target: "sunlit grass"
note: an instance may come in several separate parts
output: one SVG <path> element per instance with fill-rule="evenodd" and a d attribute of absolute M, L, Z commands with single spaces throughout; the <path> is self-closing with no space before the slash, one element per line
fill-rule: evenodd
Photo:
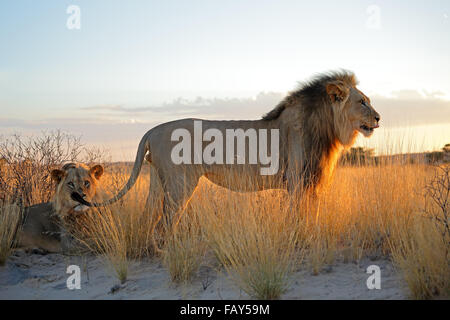
<path fill-rule="evenodd" d="M 13 249 L 14 244 L 15 240 L 15 236 L 19 227 L 19 223 L 21 219 L 21 210 L 19 206 L 15 204 L 7 204 L 0 206 L 0 265 L 4 265 L 7 259 L 10 255 Z"/>
<path fill-rule="evenodd" d="M 198 202 L 193 200 L 192 207 L 199 217 L 202 231 L 209 246 L 236 285 L 250 296 L 259 299 L 278 299 L 288 287 L 290 276 L 303 260 L 303 244 L 299 242 L 303 228 L 302 224 L 303 218 L 299 215 L 294 214 L 286 203 L 286 194 L 272 191 L 259 193 L 238 194 L 225 190 L 221 190 L 215 194 L 214 201 L 208 201 L 205 195 L 206 189 L 212 186 L 208 183 L 197 191 L 203 193 Z"/>
<path fill-rule="evenodd" d="M 190 204 L 176 225 L 170 227 L 161 225 L 161 199 L 154 199 L 149 209 L 145 208 L 149 187 L 148 167 L 144 171 L 136 184 L 122 200 L 109 207 L 94 211 L 83 219 L 76 235 L 93 253 L 102 255 L 114 271 L 115 276 L 122 282 L 128 278 L 130 260 L 152 258 L 159 259 L 167 269 L 171 280 L 176 283 L 187 283 L 192 281 L 207 255 L 215 257 L 221 271 L 231 278 L 236 286 L 252 297 L 260 299 L 280 299 L 289 287 L 294 273 L 305 268 L 314 275 L 320 275 L 327 267 L 339 261 L 358 263 L 367 257 L 390 259 L 406 282 L 411 298 L 423 299 L 449 295 L 449 240 L 442 237 L 442 230 L 429 215 L 424 214 L 427 205 L 424 193 L 436 170 L 434 166 L 405 161 L 398 163 L 386 161 L 378 165 L 337 167 L 332 184 L 315 199 L 304 197 L 298 202 L 282 190 L 273 190 L 256 193 L 238 193 L 217 186 L 202 177 Z M 6 205 L 1 208 L 0 223 L 0 262 L 4 262 L 10 254 L 13 241 L 13 227 L 19 214 L 17 206 Z M 116 193 L 129 177 L 130 166 L 108 166 L 102 181 L 110 193 Z"/>
<path fill-rule="evenodd" d="M 175 223 L 171 226 L 164 226 L 168 229 L 165 234 L 165 243 L 162 256 L 164 265 L 169 271 L 170 277 L 173 282 L 186 284 L 193 278 L 204 259 L 207 247 L 202 235 L 201 227 L 196 214 L 190 214 L 186 213 Z"/>
<path fill-rule="evenodd" d="M 252 297 L 260 299 L 279 299 L 289 287 L 291 276 L 295 271 L 307 267 L 312 274 L 319 275 L 325 267 L 338 261 L 359 263 L 363 258 L 372 257 L 391 259 L 407 282 L 413 298 L 428 298 L 449 293 L 445 275 L 448 270 L 447 248 L 436 235 L 428 219 L 423 217 L 424 199 L 424 188 L 436 169 L 429 165 L 385 163 L 377 166 L 353 167 L 338 167 L 332 183 L 317 199 L 304 198 L 297 203 L 284 191 L 273 190 L 256 193 L 237 193 L 217 186 L 202 178 L 188 208 L 174 228 L 159 228 L 158 239 L 154 240 L 157 211 L 146 215 L 143 208 L 148 192 L 148 176 L 141 177 L 136 188 L 129 192 L 122 203 L 112 208 L 111 216 L 96 233 L 109 238 L 113 235 L 113 246 L 103 253 L 112 257 L 109 261 L 120 266 L 130 257 L 139 258 L 155 254 L 155 242 L 161 247 L 161 258 L 173 282 L 184 283 L 192 280 L 203 261 L 207 251 L 211 251 L 229 276 L 238 287 Z M 98 243 L 100 247 L 107 247 L 103 240 Z M 125 181 L 128 176 L 123 172 L 121 179 Z"/>

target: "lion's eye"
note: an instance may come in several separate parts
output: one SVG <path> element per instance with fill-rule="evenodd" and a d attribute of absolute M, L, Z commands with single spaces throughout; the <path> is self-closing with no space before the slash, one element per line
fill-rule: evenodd
<path fill-rule="evenodd" d="M 84 183 L 85 187 L 89 187 L 90 186 L 90 182 L 86 180 Z"/>
<path fill-rule="evenodd" d="M 74 187 L 74 186 L 73 182 L 68 182 L 67 184 L 72 190 Z"/>

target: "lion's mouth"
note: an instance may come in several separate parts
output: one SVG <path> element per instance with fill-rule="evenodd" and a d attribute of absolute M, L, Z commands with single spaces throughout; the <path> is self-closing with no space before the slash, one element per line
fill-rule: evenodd
<path fill-rule="evenodd" d="M 367 133 L 373 133 L 374 129 L 378 128 L 379 127 L 378 125 L 371 127 L 373 126 L 366 125 L 364 124 L 360 126 L 360 130 L 361 129 Z"/>

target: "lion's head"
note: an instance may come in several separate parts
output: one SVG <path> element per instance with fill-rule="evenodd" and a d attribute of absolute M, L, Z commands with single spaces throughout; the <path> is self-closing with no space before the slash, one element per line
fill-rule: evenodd
<path fill-rule="evenodd" d="M 356 87 L 358 83 L 354 74 L 347 71 L 340 71 L 321 74 L 309 81 L 302 84 L 300 88 L 292 92 L 287 96 L 271 111 L 262 118 L 267 121 L 278 121 L 281 127 L 287 126 L 289 134 L 293 137 L 291 143 L 304 149 L 301 153 L 305 162 L 302 166 L 303 174 L 309 177 L 306 182 L 314 187 L 318 185 L 331 175 L 341 151 L 353 144 L 357 136 L 358 132 L 367 137 L 371 136 L 373 132 L 379 125 L 380 116 L 371 105 L 369 98 Z"/>
<path fill-rule="evenodd" d="M 70 214 L 75 214 L 86 211 L 89 208 L 73 200 L 73 194 L 76 193 L 82 198 L 88 201 L 92 201 L 98 194 L 99 180 L 103 173 L 103 167 L 100 165 L 96 165 L 90 168 L 83 164 L 75 163 L 69 163 L 64 165 L 61 169 L 56 169 L 52 170 L 51 175 L 52 179 L 57 183 L 56 192 L 53 198 L 53 203 L 56 213 L 62 217 L 66 217 Z"/>
<path fill-rule="evenodd" d="M 299 89 L 290 93 L 277 107 L 263 117 L 264 120 L 273 120 L 278 118 L 284 110 L 289 108 L 294 112 L 288 115 L 290 122 L 297 121 L 296 126 L 312 130 L 304 130 L 322 135 L 326 134 L 331 141 L 336 137 L 342 145 L 347 146 L 351 145 L 354 141 L 358 132 L 362 133 L 366 137 L 370 137 L 375 129 L 379 127 L 380 116 L 372 106 L 369 98 L 356 87 L 358 83 L 354 74 L 346 71 L 321 74 L 309 81 L 301 85 Z"/>
<path fill-rule="evenodd" d="M 356 132 L 360 132 L 366 137 L 370 137 L 373 133 L 375 128 L 379 127 L 380 116 L 372 106 L 369 98 L 362 92 L 356 88 L 356 81 L 353 74 L 348 76 L 326 83 L 326 90 L 332 105 L 335 109 L 334 116 L 337 133 L 342 144 L 347 145 L 352 143 L 352 138 L 356 137 Z"/>

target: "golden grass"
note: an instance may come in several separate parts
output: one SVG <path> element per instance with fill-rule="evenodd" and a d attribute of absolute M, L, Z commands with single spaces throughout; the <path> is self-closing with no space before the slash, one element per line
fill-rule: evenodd
<path fill-rule="evenodd" d="M 18 225 L 21 219 L 21 210 L 19 206 L 15 204 L 7 204 L 0 206 L 0 265 L 4 265 L 7 259 L 10 255 L 13 249 L 17 228 L 19 227 Z"/>
<path fill-rule="evenodd" d="M 153 256 L 162 260 L 173 282 L 180 283 L 191 281 L 200 266 L 204 263 L 207 252 L 212 252 L 220 264 L 237 286 L 250 296 L 261 299 L 278 299 L 289 286 L 291 274 L 301 268 L 307 268 L 314 274 L 320 274 L 324 267 L 338 261 L 358 263 L 362 259 L 370 257 L 391 259 L 408 284 L 412 298 L 421 299 L 438 296 L 449 297 L 449 241 L 443 238 L 435 222 L 423 214 L 426 203 L 424 195 L 426 185 L 434 175 L 435 169 L 429 165 L 384 163 L 378 166 L 354 167 L 338 167 L 331 185 L 316 200 L 305 198 L 298 202 L 290 198 L 285 191 L 274 190 L 257 193 L 237 193 L 217 186 L 202 178 L 189 206 L 177 225 L 172 228 L 162 228 L 156 227 L 160 217 L 160 200 L 155 200 L 149 212 L 145 211 L 149 182 L 148 172 L 144 172 L 130 192 L 117 204 L 87 216 L 82 238 L 93 252 L 104 255 L 120 280 L 124 281 L 127 277 L 129 260 Z M 118 171 L 107 170 L 103 181 L 104 185 L 113 186 L 109 192 L 114 193 L 128 179 L 130 167 L 123 167 Z M 3 244 L 11 240 L 5 232 L 7 223 L 2 221 L 0 225 L 0 236 L 7 241 L 1 244 L 2 253 L 7 246 Z"/>
<path fill-rule="evenodd" d="M 338 167 L 332 185 L 315 200 L 306 198 L 299 202 L 290 198 L 285 191 L 274 190 L 257 193 L 237 193 L 217 186 L 202 178 L 190 204 L 177 225 L 160 234 L 157 240 L 153 240 L 158 212 L 145 213 L 144 206 L 148 192 L 148 176 L 144 175 L 122 203 L 111 207 L 111 216 L 103 223 L 95 223 L 99 228 L 94 233 L 108 235 L 116 245 L 104 252 L 112 264 L 122 266 L 127 257 L 137 258 L 155 254 L 154 243 L 162 246 L 162 260 L 174 282 L 183 283 L 190 281 L 204 260 L 207 250 L 211 251 L 237 286 L 252 297 L 260 299 L 278 299 L 289 286 L 290 275 L 299 268 L 308 267 L 313 274 L 320 274 L 324 267 L 338 260 L 358 262 L 365 257 L 391 258 L 404 276 L 414 298 L 426 298 L 448 294 L 448 245 L 440 239 L 429 219 L 423 216 L 425 187 L 435 171 L 433 167 L 425 165 L 406 165 L 387 164 L 379 166 L 355 167 Z M 127 180 L 128 173 L 124 172 L 117 179 Z"/>
<path fill-rule="evenodd" d="M 159 218 L 160 212 L 152 209 L 145 210 L 145 202 L 148 191 L 147 184 L 144 179 L 149 177 L 144 175 L 144 177 L 139 178 L 134 188 L 120 201 L 109 207 L 94 209 L 80 221 L 74 231 L 74 236 L 86 247 L 93 252 L 104 256 L 108 266 L 112 268 L 117 278 L 122 282 L 126 281 L 128 274 L 128 269 L 130 260 L 153 256 L 157 245 L 157 240 L 155 240 L 154 230 Z M 106 174 L 102 179 L 102 186 L 112 186 L 109 194 L 117 192 L 117 190 L 128 178 L 127 167 L 115 167 L 115 171 Z"/>
<path fill-rule="evenodd" d="M 398 230 L 399 234 L 396 240 L 391 243 L 391 248 L 393 259 L 396 264 L 402 271 L 406 282 L 414 299 L 429 299 L 435 296 L 449 297 L 450 293 L 450 270 L 449 239 L 444 239 L 432 221 L 424 219 L 423 217 L 414 217 L 410 225 Z"/>
<path fill-rule="evenodd" d="M 176 283 L 181 283 L 185 284 L 191 280 L 200 266 L 204 259 L 207 247 L 205 242 L 202 236 L 200 224 L 196 215 L 187 213 L 181 217 L 179 221 L 172 226 L 164 226 L 168 230 L 165 235 L 165 243 L 163 253 L 163 262 L 169 272 L 172 281 Z"/>
<path fill-rule="evenodd" d="M 413 297 L 417 299 L 428 299 L 435 296 L 450 297 L 450 231 L 449 227 L 450 207 L 450 166 L 435 168 L 434 176 L 426 183 L 424 198 L 424 207 L 419 213 L 406 220 L 395 221 L 399 224 L 395 230 L 397 234 L 389 244 L 394 261 L 401 269 Z"/>
<path fill-rule="evenodd" d="M 287 288 L 289 281 L 289 275 L 298 267 L 303 255 L 303 247 L 299 242 L 303 219 L 298 215 L 293 214 L 285 204 L 286 197 L 283 193 L 268 191 L 270 192 L 240 194 L 221 189 L 215 196 L 213 201 L 205 200 L 206 186 L 199 191 L 203 194 L 199 201 L 193 201 L 191 205 L 199 218 L 201 229 L 210 248 L 237 286 L 250 296 L 259 299 L 278 299 Z M 212 187 L 209 183 L 207 187 Z"/>
<path fill-rule="evenodd" d="M 126 230 L 122 224 L 120 217 L 109 209 L 103 209 L 101 210 L 96 210 L 84 221 L 85 227 L 83 230 L 83 237 L 79 238 L 81 242 L 85 244 L 92 251 L 105 257 L 107 263 L 113 270 L 115 275 L 122 284 L 126 281 L 128 274 L 129 261 L 127 254 L 127 237 Z"/>
<path fill-rule="evenodd" d="M 124 198 L 113 205 L 109 207 L 111 213 L 117 220 L 116 224 L 123 230 L 124 236 L 124 240 L 128 257 L 135 259 L 147 256 L 153 256 L 156 252 L 156 248 L 160 243 L 159 239 L 155 239 L 154 230 L 160 219 L 160 204 L 158 204 L 159 199 L 152 199 L 153 202 L 147 211 L 146 204 L 148 194 L 149 172 L 141 174 L 134 187 L 126 194 Z M 113 168 L 112 172 L 106 173 L 102 180 L 102 185 L 111 187 L 108 191 L 110 195 L 116 193 L 120 187 L 125 184 L 129 176 L 129 168 L 121 166 Z M 91 215 L 94 224 L 95 222 L 95 215 Z"/>

